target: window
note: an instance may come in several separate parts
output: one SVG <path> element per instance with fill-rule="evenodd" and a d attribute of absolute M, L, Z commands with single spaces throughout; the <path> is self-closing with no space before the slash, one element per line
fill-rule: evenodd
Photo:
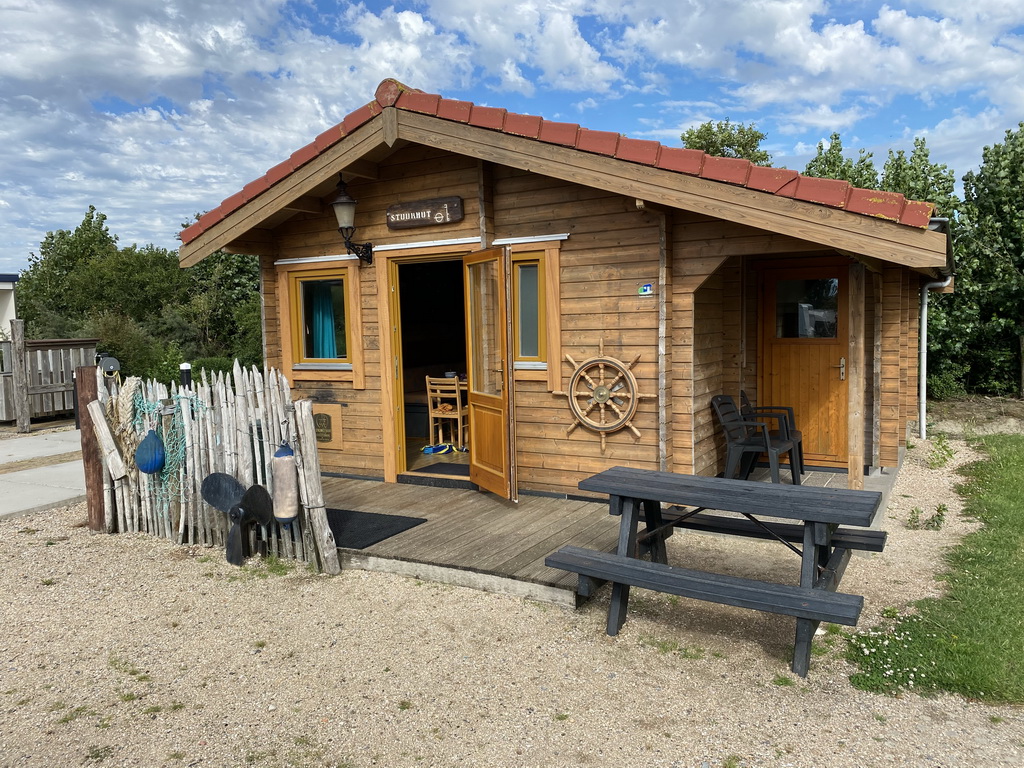
<path fill-rule="evenodd" d="M 317 271 L 290 272 L 290 285 L 293 363 L 297 366 L 324 368 L 342 365 L 347 369 L 350 362 L 348 332 L 350 327 L 346 292 L 347 270 Z"/>
<path fill-rule="evenodd" d="M 834 278 L 821 279 L 779 280 L 776 286 L 776 338 L 837 338 L 838 320 L 838 279 Z"/>
<path fill-rule="evenodd" d="M 512 254 L 513 282 L 514 356 L 515 362 L 534 363 L 543 363 L 546 359 L 544 301 L 544 276 L 542 255 L 537 253 Z"/>

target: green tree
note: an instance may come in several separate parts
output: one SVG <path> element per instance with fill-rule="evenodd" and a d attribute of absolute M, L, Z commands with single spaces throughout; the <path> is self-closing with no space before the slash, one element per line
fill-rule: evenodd
<path fill-rule="evenodd" d="M 963 232 L 959 244 L 955 293 L 948 297 L 943 335 L 947 344 L 943 354 L 959 355 L 965 369 L 967 388 L 972 391 L 1000 394 L 1015 392 L 1024 397 L 1024 201 L 1020 195 L 1024 184 L 1024 121 L 1014 130 L 1007 130 L 1002 143 L 985 147 L 979 170 L 964 175 Z"/>
<path fill-rule="evenodd" d="M 180 270 L 176 252 L 152 245 L 118 248 L 116 239 L 105 226 L 106 217 L 91 206 L 82 224 L 73 232 L 64 230 L 48 233 L 19 279 L 17 300 L 30 338 L 98 337 L 100 350 L 119 358 L 124 373 L 169 380 L 175 377 L 180 362 L 204 358 L 236 358 L 246 364 L 262 364 L 262 338 L 260 322 L 259 266 L 256 257 L 238 256 L 218 252 L 191 269 Z"/>
<path fill-rule="evenodd" d="M 843 155 L 843 146 L 839 132 L 833 132 L 827 143 L 823 141 L 818 143 L 816 156 L 808 163 L 803 173 L 813 177 L 845 180 L 857 187 L 869 189 L 877 189 L 879 184 L 878 173 L 872 160 L 873 154 L 860 148 L 856 161 Z"/>
<path fill-rule="evenodd" d="M 936 207 L 936 215 L 952 219 L 960 207 L 960 202 L 954 192 L 956 179 L 954 172 L 945 165 L 932 163 L 930 159 L 930 152 L 923 137 L 916 137 L 914 141 L 914 147 L 909 156 L 902 150 L 895 152 L 889 150 L 887 159 L 884 165 L 879 186 L 882 190 L 901 193 L 909 200 L 932 202 Z"/>
<path fill-rule="evenodd" d="M 38 255 L 32 252 L 29 257 L 29 267 L 21 273 L 17 287 L 17 302 L 20 316 L 26 321 L 26 333 L 29 338 L 66 338 L 81 334 L 76 332 L 81 326 L 89 299 L 77 290 L 79 281 L 75 277 L 87 271 L 90 265 L 117 252 L 117 238 L 108 231 L 105 214 L 97 212 L 94 206 L 89 206 L 83 221 L 74 231 L 62 230 L 47 233 L 40 246 Z"/>
<path fill-rule="evenodd" d="M 708 121 L 696 127 L 688 129 L 680 136 L 684 147 L 701 151 L 715 156 L 746 159 L 757 165 L 767 166 L 771 165 L 771 155 L 759 146 L 767 136 L 757 129 L 754 124 L 732 123 L 728 118 L 723 121 Z"/>

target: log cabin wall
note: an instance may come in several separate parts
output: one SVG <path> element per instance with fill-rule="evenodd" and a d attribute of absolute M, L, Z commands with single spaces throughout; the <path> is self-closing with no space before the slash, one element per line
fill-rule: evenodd
<path fill-rule="evenodd" d="M 719 470 L 722 441 L 712 413 L 710 402 L 713 396 L 724 392 L 724 306 L 723 297 L 725 280 L 719 271 L 707 279 L 696 292 L 694 298 L 693 386 L 693 474 L 716 475 Z"/>
<path fill-rule="evenodd" d="M 359 201 L 356 239 L 380 246 L 456 238 L 518 238 L 570 233 L 559 248 L 561 359 L 549 359 L 564 389 L 572 370 L 564 354 L 579 362 L 597 355 L 602 342 L 605 354 L 627 363 L 641 355 L 633 369 L 642 398 L 632 424 L 642 433 L 638 440 L 627 429 L 608 435 L 603 453 L 599 436 L 581 427 L 567 434 L 572 419 L 565 396 L 553 394 L 545 371 L 517 370 L 514 375 L 518 483 L 523 490 L 571 493 L 581 478 L 617 464 L 659 469 L 658 362 L 659 321 L 658 274 L 663 232 L 670 231 L 671 281 L 669 378 L 671 395 L 670 470 L 683 473 L 715 474 L 722 468 L 723 448 L 710 408 L 711 395 L 745 389 L 756 401 L 759 289 L 753 264 L 758 260 L 792 257 L 809 251 L 810 244 L 687 213 L 638 209 L 635 199 L 500 166 L 483 166 L 475 160 L 425 147 L 399 149 L 378 167 L 379 178 L 351 180 L 348 191 Z M 344 250 L 331 212 L 300 214 L 276 228 L 271 238 L 273 254 L 261 257 L 267 364 L 282 368 L 292 381 L 297 397 L 340 406 L 342 447 L 321 449 L 323 470 L 382 478 L 386 474 L 382 384 L 381 340 L 377 306 L 384 299 L 374 267 L 351 266 L 358 288 L 361 362 L 359 375 L 289 371 L 285 355 L 288 303 L 281 293 L 282 273 L 291 268 L 276 261 L 338 255 Z M 869 278 L 865 303 L 869 355 L 872 339 L 885 354 L 865 394 L 871 426 L 866 456 L 876 452 L 882 466 L 893 466 L 900 439 L 883 445 L 881 435 L 897 435 L 882 421 L 897 419 L 903 436 L 916 389 L 916 344 L 900 338 L 899 321 L 915 324 L 915 293 L 902 268 L 886 268 L 875 286 Z M 453 226 L 391 231 L 385 225 L 385 210 L 392 203 L 451 195 L 463 198 L 465 218 Z M 655 283 L 654 295 L 639 295 L 638 288 Z M 452 255 L 474 248 L 457 245 Z M 666 231 L 663 216 L 672 219 Z"/>
<path fill-rule="evenodd" d="M 901 320 L 904 315 L 903 308 L 905 293 L 903 284 L 904 270 L 897 266 L 884 266 L 882 272 L 881 282 L 880 353 L 879 417 L 880 423 L 879 453 L 879 465 L 886 467 L 898 466 L 901 426 L 904 416 L 903 410 L 905 377 L 903 371 L 903 360 L 901 356 L 902 338 Z"/>
<path fill-rule="evenodd" d="M 864 459 L 866 464 L 873 467 L 878 466 L 878 387 L 881 373 L 878 356 L 879 342 L 878 279 L 877 273 L 868 272 L 865 277 L 864 300 L 861 309 L 864 319 L 864 358 L 863 362 L 864 380 L 863 400 L 864 406 L 863 432 L 864 436 Z"/>
<path fill-rule="evenodd" d="M 547 359 L 548 366 L 557 366 L 563 388 L 574 370 L 564 357 L 569 354 L 577 363 L 598 355 L 602 342 L 604 354 L 628 363 L 639 354 L 641 360 L 632 368 L 640 393 L 654 395 L 658 390 L 658 300 L 656 295 L 638 295 L 640 286 L 656 282 L 659 264 L 660 214 L 637 209 L 634 199 L 499 166 L 493 169 L 494 234 L 497 238 L 541 236 L 560 233 L 571 233 L 560 247 L 560 311 L 562 360 Z M 638 440 L 627 428 L 608 435 L 603 453 L 599 436 L 581 426 L 566 434 L 573 421 L 565 396 L 550 393 L 545 372 L 520 370 L 515 373 L 516 453 L 520 489 L 560 493 L 573 492 L 581 478 L 620 464 L 653 469 L 659 466 L 657 398 L 642 398 L 632 424 L 642 433 Z"/>

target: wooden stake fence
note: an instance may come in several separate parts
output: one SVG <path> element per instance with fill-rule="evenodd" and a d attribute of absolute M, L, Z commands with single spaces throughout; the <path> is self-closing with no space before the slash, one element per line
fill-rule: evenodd
<path fill-rule="evenodd" d="M 293 523 L 250 527 L 250 551 L 311 563 L 326 573 L 340 572 L 336 546 L 325 514 L 311 405 L 307 400 L 293 403 L 287 378 L 275 370 L 244 369 L 236 362 L 232 375 L 202 373 L 199 381 L 187 388 L 130 378 L 109 394 L 101 387 L 100 398 L 88 405 L 108 478 L 105 484 L 105 527 L 108 532 L 144 532 L 183 544 L 224 547 L 229 524 L 226 514 L 204 503 L 200 493 L 201 481 L 214 471 L 234 476 L 245 487 L 260 484 L 273 494 L 272 457 L 282 442 L 288 442 L 294 451 L 299 479 L 300 507 L 298 518 Z M 134 463 L 135 450 L 151 428 L 162 439 L 167 457 L 163 471 L 152 475 L 141 472 Z"/>

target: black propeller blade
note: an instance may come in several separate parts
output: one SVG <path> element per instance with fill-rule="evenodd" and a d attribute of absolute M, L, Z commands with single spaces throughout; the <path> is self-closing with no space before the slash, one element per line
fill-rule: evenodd
<path fill-rule="evenodd" d="M 201 484 L 201 495 L 207 503 L 225 513 L 229 513 L 231 508 L 239 504 L 246 490 L 235 478 L 227 474 L 218 472 L 208 475 Z"/>
<path fill-rule="evenodd" d="M 240 566 L 244 563 L 246 554 L 244 544 L 243 530 L 246 526 L 255 523 L 266 527 L 273 519 L 273 506 L 271 496 L 263 486 L 255 485 L 246 490 L 235 478 L 224 473 L 213 473 L 204 479 L 201 485 L 201 495 L 208 504 L 226 513 L 231 523 L 226 542 L 226 558 L 229 563 Z"/>

